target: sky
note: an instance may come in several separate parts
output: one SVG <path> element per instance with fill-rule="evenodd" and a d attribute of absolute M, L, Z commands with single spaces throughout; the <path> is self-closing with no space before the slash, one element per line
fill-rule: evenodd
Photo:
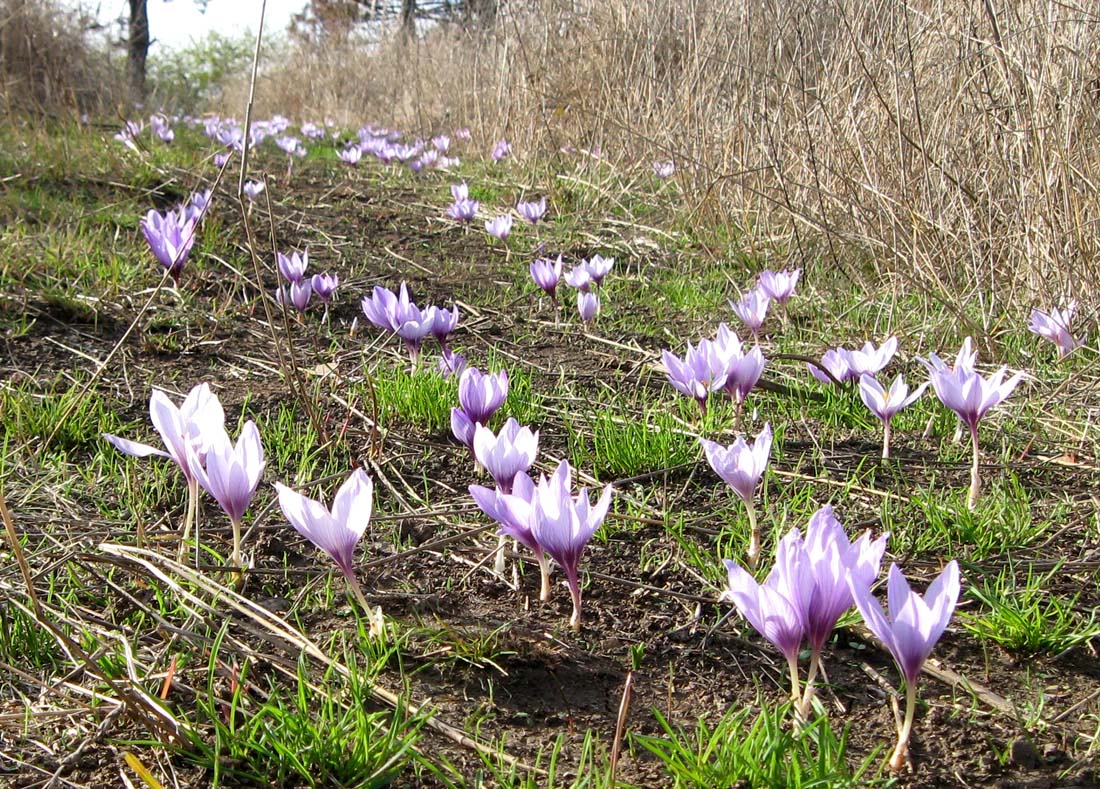
<path fill-rule="evenodd" d="M 193 0 L 148 0 L 148 12 L 152 44 L 149 52 L 183 48 L 214 30 L 232 38 L 248 30 L 255 31 L 258 27 L 261 4 L 260 0 L 210 0 L 204 14 Z M 265 34 L 284 32 L 291 17 L 305 6 L 305 0 L 267 0 L 265 27 Z M 108 24 L 128 13 L 128 3 L 124 0 L 82 0 L 76 0 L 73 4 L 92 10 L 101 23 Z"/>

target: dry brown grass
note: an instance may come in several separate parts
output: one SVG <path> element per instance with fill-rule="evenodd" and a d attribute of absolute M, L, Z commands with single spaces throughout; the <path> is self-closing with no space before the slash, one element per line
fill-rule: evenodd
<path fill-rule="evenodd" d="M 13 113 L 57 114 L 72 111 L 98 113 L 113 107 L 124 94 L 111 86 L 120 86 L 121 78 L 111 64 L 105 51 L 90 40 L 87 20 L 69 8 L 62 8 L 50 0 L 0 0 L 0 112 Z"/>
<path fill-rule="evenodd" d="M 705 224 L 724 221 L 738 228 L 746 248 L 796 263 L 817 259 L 873 279 L 882 275 L 900 287 L 928 289 L 953 304 L 981 304 L 971 315 L 988 322 L 1009 301 L 1050 301 L 1068 291 L 1098 297 L 1097 251 L 1100 79 L 1100 15 L 1091 4 L 1011 0 L 964 3 L 882 0 L 537 0 L 508 8 L 491 34 L 438 30 L 407 46 L 397 42 L 381 46 L 292 52 L 278 69 L 269 69 L 260 93 L 263 108 L 292 115 L 390 123 L 421 132 L 468 123 L 484 141 L 506 134 L 520 154 L 599 144 L 613 160 L 675 158 L 681 184 Z M 238 92 L 228 97 L 228 109 L 241 108 Z"/>

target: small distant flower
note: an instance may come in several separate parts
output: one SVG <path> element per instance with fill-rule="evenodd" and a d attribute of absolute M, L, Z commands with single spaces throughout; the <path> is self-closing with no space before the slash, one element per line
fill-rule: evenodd
<path fill-rule="evenodd" d="M 220 169 L 224 167 L 229 160 L 231 154 L 224 152 L 214 154 L 213 161 L 214 166 Z"/>
<path fill-rule="evenodd" d="M 457 202 L 471 199 L 470 198 L 468 185 L 465 181 L 461 183 L 453 185 L 450 187 L 453 200 Z"/>
<path fill-rule="evenodd" d="M 350 165 L 355 165 L 361 160 L 362 154 L 362 149 L 357 145 L 351 145 L 338 152 L 339 158 L 344 162 Z"/>
<path fill-rule="evenodd" d="M 140 222 L 142 231 L 156 259 L 167 271 L 177 285 L 195 239 L 196 229 L 195 220 L 186 218 L 186 211 L 168 211 L 163 214 L 151 209 Z"/>
<path fill-rule="evenodd" d="M 447 135 L 439 135 L 432 138 L 431 143 L 437 151 L 441 153 L 445 152 L 449 149 L 451 140 Z"/>
<path fill-rule="evenodd" d="M 302 133 L 307 137 L 314 139 L 323 139 L 326 135 L 325 129 L 317 124 L 310 122 L 301 124 L 300 128 Z"/>
<path fill-rule="evenodd" d="M 558 255 L 554 261 L 547 258 L 537 258 L 530 265 L 530 273 L 536 285 L 549 296 L 555 305 L 557 306 L 556 289 L 561 276 L 563 263 L 562 256 Z"/>
<path fill-rule="evenodd" d="M 509 142 L 501 138 L 495 145 L 491 155 L 492 159 L 498 162 L 510 155 L 511 151 L 511 146 Z"/>
<path fill-rule="evenodd" d="M 304 251 L 300 253 L 294 251 L 289 257 L 281 252 L 276 252 L 277 264 L 281 274 L 289 283 L 300 283 L 304 279 L 306 270 L 308 266 L 308 251 Z"/>
<path fill-rule="evenodd" d="M 513 221 L 512 214 L 503 214 L 486 221 L 485 226 L 486 231 L 491 235 L 501 240 L 505 240 L 511 232 Z"/>
<path fill-rule="evenodd" d="M 615 258 L 605 258 L 597 254 L 585 262 L 584 266 L 592 280 L 598 287 L 602 285 L 602 281 L 606 277 L 613 267 L 615 263 Z"/>
<path fill-rule="evenodd" d="M 752 568 L 756 566 L 760 551 L 760 538 L 753 498 L 755 489 L 763 476 L 769 461 L 773 435 L 769 422 L 765 424 L 751 446 L 739 435 L 732 445 L 726 446 L 700 438 L 709 464 L 718 476 L 725 481 L 746 504 L 750 522 L 750 543 L 746 558 Z"/>
<path fill-rule="evenodd" d="M 596 504 L 591 506 L 586 488 L 582 488 L 575 499 L 571 494 L 571 471 L 568 462 L 563 460 L 549 479 L 541 477 L 532 496 L 533 513 L 531 528 L 534 539 L 565 572 L 573 603 L 573 611 L 570 621 L 571 628 L 579 631 L 581 624 L 581 593 L 579 579 L 579 564 L 584 548 L 607 515 L 613 491 L 608 484 Z"/>
<path fill-rule="evenodd" d="M 446 378 L 454 376 L 460 376 L 467 367 L 467 360 L 460 354 L 449 349 L 443 351 L 437 366 L 437 370 L 441 377 Z"/>
<path fill-rule="evenodd" d="M 414 367 L 418 361 L 420 347 L 424 338 L 433 331 L 438 309 L 432 305 L 422 309 L 410 300 L 406 283 L 401 283 L 394 310 L 394 332 L 403 339 Z"/>
<path fill-rule="evenodd" d="M 160 115 L 154 115 L 150 117 L 150 125 L 155 135 L 160 138 L 163 142 L 170 143 L 175 139 L 175 135 L 167 118 Z"/>
<path fill-rule="evenodd" d="M 843 349 L 838 348 L 827 351 L 822 357 L 820 365 L 807 362 L 807 367 L 812 375 L 818 380 L 825 384 L 838 383 L 842 384 L 854 379 L 851 368 L 849 352 Z M 832 378 L 825 374 L 824 370 L 831 374 Z"/>
<path fill-rule="evenodd" d="M 509 390 L 509 381 L 507 372 L 503 370 L 498 373 L 482 373 L 477 367 L 470 367 L 460 375 L 458 394 L 461 408 L 471 422 L 485 424 L 504 402 Z"/>
<path fill-rule="evenodd" d="M 653 162 L 652 166 L 653 170 L 657 177 L 663 180 L 669 179 L 675 173 L 675 164 L 670 160 L 659 161 Z"/>
<path fill-rule="evenodd" d="M 795 269 L 791 271 L 783 271 L 778 273 L 768 270 L 762 272 L 759 277 L 759 287 L 768 297 L 785 307 L 789 299 L 793 294 L 801 273 L 801 269 Z"/>
<path fill-rule="evenodd" d="M 865 374 L 860 377 L 859 387 L 861 399 L 871 412 L 884 423 L 883 452 L 881 457 L 889 459 L 891 431 L 891 420 L 896 413 L 919 399 L 930 383 L 926 382 L 910 393 L 902 375 L 896 376 L 888 391 L 873 377 Z"/>
<path fill-rule="evenodd" d="M 458 305 L 454 305 L 450 311 L 440 308 L 437 309 L 432 329 L 432 334 L 439 342 L 445 354 L 448 351 L 447 338 L 457 327 L 460 316 Z"/>
<path fill-rule="evenodd" d="M 467 199 L 457 199 L 447 210 L 447 216 L 454 220 L 467 223 L 472 221 L 476 215 L 480 207 L 479 201 Z"/>
<path fill-rule="evenodd" d="M 538 223 L 544 216 L 547 210 L 547 201 L 544 196 L 537 201 L 521 201 L 517 203 L 516 208 L 521 218 L 533 225 Z"/>
<path fill-rule="evenodd" d="M 302 156 L 306 153 L 299 139 L 292 136 L 276 137 L 275 142 L 278 147 L 290 156 Z"/>
<path fill-rule="evenodd" d="M 1083 335 L 1080 341 L 1074 337 L 1071 330 L 1071 324 L 1077 305 L 1077 300 L 1071 300 L 1065 308 L 1060 310 L 1056 308 L 1047 313 L 1037 309 L 1032 310 L 1028 327 L 1030 331 L 1053 342 L 1057 346 L 1059 358 L 1063 358 L 1077 348 L 1083 345 L 1088 335 Z"/>
<path fill-rule="evenodd" d="M 230 519 L 233 531 L 233 550 L 231 560 L 234 565 L 241 566 L 241 525 L 244 514 L 261 479 L 265 465 L 264 454 L 258 429 L 253 421 L 249 419 L 244 426 L 235 447 L 223 429 L 215 438 L 206 454 L 204 463 L 194 462 L 193 467 L 198 483 L 214 497 Z"/>
<path fill-rule="evenodd" d="M 578 313 L 585 324 L 591 323 L 597 317 L 600 307 L 600 300 L 598 294 L 594 292 L 582 290 L 577 290 Z"/>
<path fill-rule="evenodd" d="M 758 337 L 760 330 L 764 323 L 770 302 L 770 298 L 760 289 L 754 289 L 743 296 L 741 300 L 736 302 L 730 301 L 730 305 L 737 316 L 750 330 L 754 337 Z"/>
<path fill-rule="evenodd" d="M 592 286 L 594 282 L 590 271 L 585 263 L 576 266 L 564 275 L 564 279 L 568 285 L 580 291 L 587 292 Z"/>
<path fill-rule="evenodd" d="M 244 193 L 251 201 L 255 201 L 264 190 L 266 186 L 265 181 L 246 180 L 242 187 Z"/>
<path fill-rule="evenodd" d="M 539 433 L 521 425 L 510 416 L 498 434 L 481 424 L 476 425 L 473 443 L 473 450 L 476 459 L 494 479 L 499 490 L 503 493 L 511 493 L 513 482 L 517 475 L 528 471 L 534 463 L 537 455 Z"/>
<path fill-rule="evenodd" d="M 208 210 L 211 200 L 211 189 L 194 192 L 191 197 L 190 201 L 186 206 L 185 211 L 186 219 L 198 223 Z"/>
<path fill-rule="evenodd" d="M 469 128 L 461 127 L 454 130 L 453 134 L 456 139 L 465 140 L 471 139 L 471 132 Z"/>
<path fill-rule="evenodd" d="M 875 375 L 889 364 L 897 350 L 897 338 L 892 336 L 876 349 L 872 342 L 867 342 L 861 350 L 855 350 L 847 352 L 847 358 L 850 378 L 857 381 L 861 375 Z"/>
<path fill-rule="evenodd" d="M 888 575 L 888 616 L 868 590 L 852 581 L 851 590 L 855 604 L 868 627 L 891 653 L 905 681 L 907 695 L 905 717 L 889 764 L 892 770 L 900 771 L 908 760 L 908 743 L 915 715 L 917 682 L 922 668 L 932 649 L 945 630 L 954 612 L 960 591 L 960 580 L 957 562 L 952 560 L 928 588 L 924 596 L 914 593 L 896 564 L 892 563 Z"/>
<path fill-rule="evenodd" d="M 124 128 L 114 135 L 114 139 L 122 143 L 131 150 L 138 151 L 135 141 L 143 129 L 143 123 L 132 121 L 126 121 Z"/>

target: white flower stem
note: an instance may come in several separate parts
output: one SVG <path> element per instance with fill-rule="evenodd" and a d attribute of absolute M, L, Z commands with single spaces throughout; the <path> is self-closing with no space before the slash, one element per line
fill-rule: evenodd
<path fill-rule="evenodd" d="M 495 557 L 494 570 L 497 575 L 503 577 L 505 572 L 506 566 L 505 555 L 506 537 L 502 535 L 498 537 L 498 545 L 495 552 Z"/>
<path fill-rule="evenodd" d="M 545 554 L 540 551 L 537 555 L 537 559 L 539 564 L 541 580 L 540 597 L 540 601 L 545 602 L 549 601 L 551 596 L 550 573 L 550 568 L 548 560 Z"/>
<path fill-rule="evenodd" d="M 575 631 L 581 630 L 581 594 L 579 582 L 570 584 L 570 589 L 573 607 L 572 614 L 569 623 L 570 628 Z"/>
<path fill-rule="evenodd" d="M 976 510 L 981 488 L 980 473 L 979 468 L 980 456 L 978 438 L 977 423 L 970 426 L 973 454 L 973 458 L 971 472 L 971 482 L 967 502 L 968 509 L 972 512 Z"/>
<path fill-rule="evenodd" d="M 884 420 L 883 442 L 882 459 L 889 459 L 890 455 L 891 429 L 891 424 L 889 420 Z"/>
<path fill-rule="evenodd" d="M 889 767 L 892 771 L 897 772 L 903 769 L 908 759 L 908 744 L 914 720 L 916 703 L 916 682 L 906 683 L 906 690 L 907 694 L 905 715 L 903 723 L 898 735 L 898 741 L 889 762 Z"/>
<path fill-rule="evenodd" d="M 186 544 L 196 518 L 198 499 L 198 484 L 197 480 L 188 480 L 188 502 L 182 530 L 177 560 L 182 564 L 186 551 Z"/>
<path fill-rule="evenodd" d="M 233 547 L 231 563 L 238 568 L 242 567 L 241 544 L 241 524 L 239 520 L 231 519 L 233 535 Z"/>
<path fill-rule="evenodd" d="M 804 688 L 804 692 L 798 707 L 799 714 L 803 719 L 807 718 L 811 703 L 814 696 L 814 683 L 819 667 L 821 654 L 819 649 L 812 649 L 808 673 Z"/>
<path fill-rule="evenodd" d="M 370 635 L 382 635 L 384 628 L 384 621 L 382 617 L 380 609 L 373 609 L 365 596 L 357 579 L 353 576 L 345 576 L 347 583 L 358 603 L 366 615 L 369 623 L 370 631 Z"/>
<path fill-rule="evenodd" d="M 748 515 L 750 523 L 750 541 L 748 550 L 746 555 L 747 563 L 751 569 L 755 569 L 758 563 L 761 550 L 759 529 L 754 505 L 751 499 L 746 502 Z"/>
<path fill-rule="evenodd" d="M 788 662 L 791 684 L 791 698 L 797 714 L 800 707 L 801 694 L 798 671 L 798 663 L 797 652 L 793 655 L 788 657 Z"/>

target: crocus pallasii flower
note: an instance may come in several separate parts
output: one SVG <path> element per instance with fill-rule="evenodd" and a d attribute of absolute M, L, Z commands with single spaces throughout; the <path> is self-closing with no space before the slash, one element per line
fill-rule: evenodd
<path fill-rule="evenodd" d="M 207 383 L 203 383 L 193 388 L 178 408 L 161 390 L 153 390 L 150 399 L 150 420 L 163 441 L 167 451 L 148 445 L 109 434 L 102 434 L 106 440 L 123 453 L 137 457 L 158 456 L 172 458 L 183 472 L 188 488 L 189 500 L 181 535 L 180 552 L 181 556 L 196 514 L 198 497 L 198 481 L 195 474 L 192 456 L 200 464 L 205 463 L 207 453 L 217 437 L 224 433 L 224 411 L 217 397 L 211 391 Z"/>
<path fill-rule="evenodd" d="M 561 277 L 563 261 L 559 254 L 554 261 L 547 258 L 536 258 L 530 265 L 530 273 L 536 285 L 548 294 L 556 308 L 558 304 L 556 296 L 556 288 Z"/>
<path fill-rule="evenodd" d="M 492 152 L 491 157 L 494 161 L 500 161 L 510 155 L 511 151 L 511 145 L 507 140 L 501 139 L 496 144 Z"/>
<path fill-rule="evenodd" d="M 902 375 L 897 375 L 888 391 L 872 376 L 865 374 L 860 377 L 859 389 L 861 398 L 870 411 L 884 423 L 882 458 L 887 459 L 890 455 L 891 421 L 896 413 L 919 399 L 930 383 L 926 382 L 910 393 Z"/>
<path fill-rule="evenodd" d="M 675 164 L 670 160 L 664 160 L 653 162 L 652 166 L 653 170 L 657 177 L 665 181 L 675 173 Z"/>
<path fill-rule="evenodd" d="M 202 191 L 197 191 L 192 194 L 190 201 L 185 208 L 185 218 L 192 221 L 197 225 L 208 210 L 211 202 L 212 192 L 210 188 Z"/>
<path fill-rule="evenodd" d="M 507 238 L 511 231 L 513 223 L 513 219 L 511 214 L 501 214 L 485 222 L 485 228 L 487 233 L 503 241 Z"/>
<path fill-rule="evenodd" d="M 276 252 L 277 263 L 279 271 L 286 280 L 291 283 L 302 283 L 308 265 L 308 250 L 301 253 L 295 252 L 288 256 L 281 252 Z"/>
<path fill-rule="evenodd" d="M 525 472 L 514 477 L 512 494 L 503 494 L 498 490 L 471 484 L 469 491 L 482 511 L 501 525 L 497 533 L 500 537 L 512 537 L 533 552 L 540 567 L 540 601 L 549 601 L 551 594 L 549 564 L 541 545 L 534 538 L 533 532 L 535 484 Z"/>
<path fill-rule="evenodd" d="M 231 562 L 238 567 L 242 566 L 241 545 L 241 525 L 244 514 L 261 479 L 265 465 L 264 454 L 258 429 L 253 421 L 249 420 L 244 426 L 235 447 L 224 429 L 217 433 L 205 457 L 205 463 L 199 462 L 192 446 L 188 447 L 195 475 L 201 487 L 211 494 L 230 518 L 233 532 L 233 548 Z"/>
<path fill-rule="evenodd" d="M 596 504 L 591 506 L 587 490 L 583 488 L 575 498 L 571 495 L 571 470 L 568 462 L 563 460 L 549 479 L 541 477 L 532 496 L 533 513 L 531 524 L 531 531 L 535 541 L 565 572 L 573 603 L 573 610 L 569 627 L 579 631 L 581 624 L 581 594 L 579 580 L 579 565 L 582 552 L 592 536 L 604 520 L 609 509 L 613 488 L 608 484 Z"/>
<path fill-rule="evenodd" d="M 518 201 L 516 207 L 517 212 L 524 220 L 533 225 L 538 223 L 544 216 L 547 210 L 547 201 L 544 196 L 537 201 Z"/>
<path fill-rule="evenodd" d="M 847 352 L 847 358 L 850 380 L 857 380 L 863 375 L 874 376 L 888 365 L 896 353 L 897 347 L 897 338 L 892 336 L 877 348 L 869 341 L 865 343 L 862 349 Z"/>
<path fill-rule="evenodd" d="M 569 286 L 581 291 L 586 291 L 590 290 L 594 282 L 590 272 L 586 264 L 582 262 L 564 275 L 564 279 Z"/>
<path fill-rule="evenodd" d="M 242 186 L 243 192 L 249 199 L 251 201 L 255 201 L 264 190 L 266 185 L 264 181 L 246 180 Z"/>
<path fill-rule="evenodd" d="M 757 288 L 744 295 L 739 301 L 735 302 L 731 300 L 730 305 L 736 315 L 750 330 L 755 338 L 757 338 L 765 320 L 769 305 L 771 300 L 762 289 Z"/>
<path fill-rule="evenodd" d="M 339 285 L 339 277 L 336 275 L 326 273 L 313 275 L 311 279 L 312 290 L 325 305 L 326 309 Z"/>
<path fill-rule="evenodd" d="M 933 647 L 945 630 L 953 614 L 960 591 L 960 580 L 957 562 L 952 560 L 928 588 L 924 596 L 914 593 L 896 564 L 891 564 L 888 576 L 888 616 L 867 589 L 851 584 L 855 604 L 868 627 L 891 653 L 906 683 L 906 712 L 889 765 L 893 771 L 899 771 L 905 766 L 908 756 L 908 743 L 915 715 L 917 683 L 922 667 Z"/>
<path fill-rule="evenodd" d="M 467 182 L 461 182 L 463 183 L 452 185 L 450 188 L 453 200 L 456 203 L 460 201 L 469 200 L 469 190 Z"/>
<path fill-rule="evenodd" d="M 696 400 L 702 414 L 706 414 L 707 400 L 710 393 L 721 389 L 725 386 L 729 371 L 728 359 L 722 355 L 718 346 L 710 340 L 702 339 L 697 346 L 688 345 L 687 351 L 682 359 L 667 350 L 662 350 L 662 361 L 670 384 L 678 391 Z"/>
<path fill-rule="evenodd" d="M 796 269 L 777 272 L 766 270 L 759 275 L 758 285 L 765 295 L 778 303 L 781 307 L 785 308 L 788 301 L 793 294 L 801 273 L 801 269 Z"/>
<path fill-rule="evenodd" d="M 726 379 L 722 389 L 734 399 L 736 409 L 735 430 L 739 428 L 746 398 L 759 381 L 765 365 L 765 359 L 759 345 L 754 345 L 752 349 L 746 352 L 739 338 L 729 328 L 726 324 L 721 323 L 714 343 L 718 356 L 726 362 Z"/>
<path fill-rule="evenodd" d="M 432 333 L 438 311 L 436 307 L 429 306 L 422 309 L 410 300 L 406 283 L 401 282 L 394 310 L 394 332 L 405 341 L 414 370 L 418 363 L 420 347 L 424 338 Z"/>
<path fill-rule="evenodd" d="M 597 317 L 600 307 L 600 299 L 598 294 L 590 291 L 577 290 L 578 311 L 580 316 L 585 325 L 590 323 Z"/>
<path fill-rule="evenodd" d="M 457 221 L 467 223 L 471 222 L 478 212 L 480 205 L 478 201 L 467 199 L 458 199 L 447 210 L 447 216 Z"/>
<path fill-rule="evenodd" d="M 843 384 L 853 379 L 850 365 L 849 352 L 840 348 L 827 350 L 822 357 L 820 364 L 807 363 L 807 368 L 816 379 L 826 384 Z"/>
<path fill-rule="evenodd" d="M 312 283 L 310 279 L 304 279 L 298 282 L 292 282 L 277 289 L 275 295 L 277 303 L 284 306 L 291 306 L 299 312 L 303 313 L 307 310 L 312 293 Z"/>
<path fill-rule="evenodd" d="M 603 280 L 611 270 L 616 262 L 614 258 L 605 258 L 597 254 L 592 256 L 589 260 L 585 261 L 584 266 L 587 270 L 589 275 L 598 287 L 602 285 Z"/>
<path fill-rule="evenodd" d="M 769 460 L 773 435 L 770 423 L 766 423 L 751 446 L 739 435 L 731 446 L 726 446 L 700 438 L 709 464 L 718 476 L 725 481 L 746 504 L 750 522 L 750 544 L 746 556 L 751 567 L 755 568 L 759 560 L 760 548 L 760 536 L 753 499 L 755 489 L 763 475 Z"/>
<path fill-rule="evenodd" d="M 156 259 L 167 271 L 177 286 L 183 269 L 194 242 L 196 226 L 195 220 L 187 218 L 186 208 L 179 211 L 169 210 L 163 214 L 151 209 L 140 222 L 142 231 Z"/>
<path fill-rule="evenodd" d="M 957 414 L 961 422 L 969 428 L 972 443 L 973 457 L 970 488 L 967 501 L 968 508 L 975 511 L 980 493 L 980 457 L 978 441 L 978 424 L 986 413 L 1009 396 L 1023 378 L 1023 373 L 1017 373 L 1006 381 L 1007 366 L 1002 367 L 987 379 L 971 367 L 961 363 L 967 361 L 961 350 L 955 368 L 949 368 L 937 357 L 924 362 L 929 369 L 932 386 L 941 402 Z M 970 341 L 968 337 L 965 351 Z"/>
<path fill-rule="evenodd" d="M 509 381 L 507 371 L 503 370 L 497 373 L 482 373 L 477 367 L 470 367 L 460 376 L 458 392 L 460 406 L 471 422 L 485 424 L 504 402 L 509 390 Z"/>
<path fill-rule="evenodd" d="M 381 609 L 372 609 L 365 597 L 354 572 L 353 559 L 354 551 L 370 520 L 373 504 L 373 484 L 369 476 L 361 469 L 356 469 L 336 493 L 331 510 L 318 501 L 307 497 L 279 483 L 275 484 L 281 509 L 288 522 L 304 537 L 331 557 L 344 576 L 350 588 L 370 619 L 372 634 L 382 631 Z"/>
<path fill-rule="evenodd" d="M 450 311 L 440 308 L 436 308 L 435 317 L 431 332 L 439 343 L 444 354 L 449 353 L 449 348 L 447 343 L 447 339 L 450 334 L 456 330 L 460 317 L 459 307 L 455 304 Z"/>
<path fill-rule="evenodd" d="M 1057 346 L 1059 358 L 1063 358 L 1083 344 L 1088 335 L 1083 335 L 1080 340 L 1074 337 L 1071 330 L 1071 322 L 1077 306 L 1077 300 L 1071 300 L 1064 309 L 1053 308 L 1049 313 L 1036 309 L 1032 310 L 1028 327 L 1030 331 L 1053 342 Z"/>
<path fill-rule="evenodd" d="M 397 297 L 391 290 L 382 286 L 375 286 L 370 296 L 366 296 L 362 299 L 361 306 L 363 312 L 369 321 L 377 327 L 387 331 L 396 332 L 396 319 Z"/>
<path fill-rule="evenodd" d="M 437 371 L 441 377 L 446 378 L 453 376 L 461 376 L 467 367 L 467 360 L 460 354 L 450 349 L 446 349 L 442 353 L 439 361 L 437 365 Z"/>
<path fill-rule="evenodd" d="M 362 149 L 357 145 L 351 145 L 341 150 L 338 154 L 339 158 L 344 162 L 350 165 L 355 165 L 360 161 L 362 154 Z"/>
<path fill-rule="evenodd" d="M 473 442 L 473 448 L 476 459 L 489 473 L 494 479 L 499 490 L 505 494 L 511 493 L 513 482 L 517 475 L 528 471 L 534 463 L 538 450 L 538 432 L 520 425 L 516 419 L 510 416 L 498 434 L 481 424 L 476 424 Z"/>

